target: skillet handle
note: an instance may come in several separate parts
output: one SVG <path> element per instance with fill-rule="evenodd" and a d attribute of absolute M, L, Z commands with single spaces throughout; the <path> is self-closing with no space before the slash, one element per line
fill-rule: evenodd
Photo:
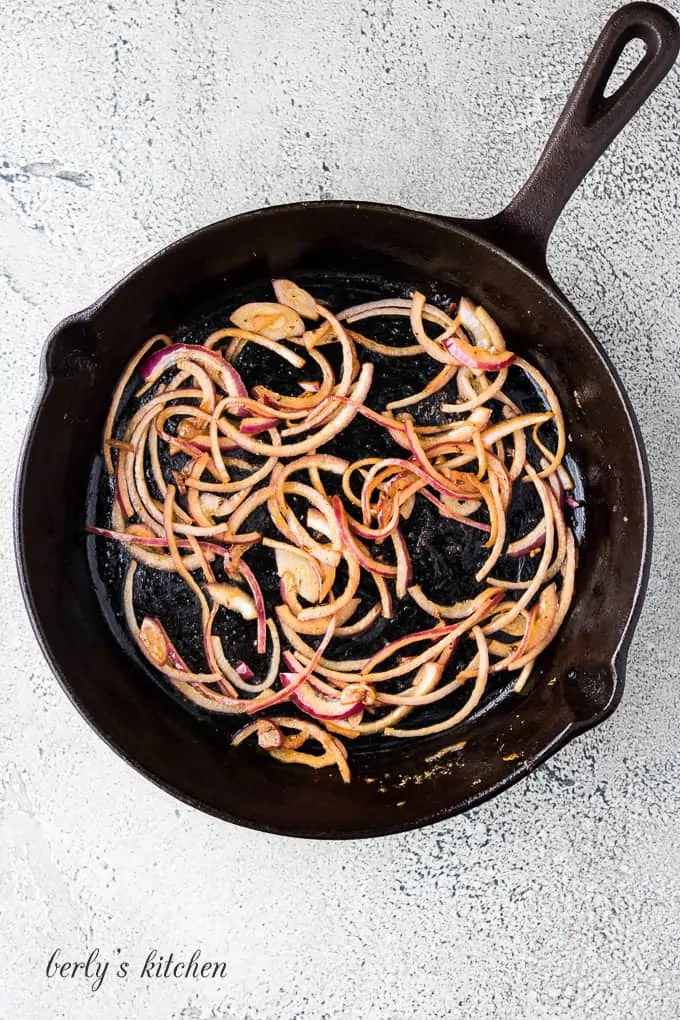
<path fill-rule="evenodd" d="M 496 216 L 475 225 L 474 229 L 512 254 L 540 275 L 549 277 L 546 262 L 546 249 L 551 232 L 569 198 L 611 142 L 643 104 L 672 67 L 680 47 L 680 27 L 672 14 L 655 4 L 636 2 L 623 7 L 614 13 L 603 29 L 563 110 L 531 176 L 506 208 Z M 605 97 L 604 91 L 618 60 L 627 44 L 637 38 L 646 44 L 645 54 L 627 79 L 612 95 Z"/>

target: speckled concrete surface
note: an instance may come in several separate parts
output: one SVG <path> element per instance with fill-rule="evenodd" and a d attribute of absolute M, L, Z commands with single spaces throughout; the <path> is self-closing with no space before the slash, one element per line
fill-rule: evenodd
<path fill-rule="evenodd" d="M 199 224 L 263 204 L 318 197 L 376 199 L 449 213 L 485 214 L 499 208 L 523 180 L 546 137 L 580 62 L 613 5 L 609 0 L 542 1 L 326 0 L 173 0 L 35 0 L 30 5 L 6 0 L 0 7 L 3 82 L 0 170 L 0 340 L 2 519 L 2 713 L 0 723 L 0 1018 L 131 1020 L 294 1020 L 442 1018 L 665 1020 L 680 1017 L 680 809 L 678 596 L 680 511 L 676 442 L 680 396 L 679 182 L 680 75 L 676 69 L 582 187 L 555 231 L 550 260 L 555 276 L 606 344 L 638 410 L 654 475 L 657 532 L 649 595 L 633 648 L 625 700 L 610 722 L 576 742 L 499 801 L 425 831 L 371 843 L 321 844 L 278 840 L 227 826 L 175 803 L 113 756 L 70 707 L 38 651 L 21 604 L 10 538 L 11 478 L 36 388 L 39 352 L 51 325 L 90 301 L 144 256 Z M 228 962 L 225 980 L 140 979 L 138 971 L 152 948 Z M 83 979 L 46 978 L 47 958 L 56 947 L 73 960 L 96 948 L 113 964 L 97 992 Z M 132 962 L 127 980 L 111 973 L 120 958 Z"/>

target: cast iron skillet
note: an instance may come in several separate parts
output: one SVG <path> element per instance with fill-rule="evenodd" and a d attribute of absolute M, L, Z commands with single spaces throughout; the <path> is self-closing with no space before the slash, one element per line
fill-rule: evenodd
<path fill-rule="evenodd" d="M 551 279 L 544 257 L 550 232 L 567 200 L 597 159 L 669 70 L 678 52 L 680 32 L 674 17 L 656 5 L 635 3 L 618 10 L 604 28 L 531 178 L 503 213 L 484 221 L 456 220 L 378 204 L 339 202 L 304 203 L 252 212 L 207 227 L 175 243 L 131 274 L 91 307 L 67 319 L 49 336 L 44 357 L 44 386 L 26 441 L 16 494 L 16 546 L 25 599 L 42 649 L 71 699 L 99 734 L 133 766 L 184 801 L 225 819 L 262 830 L 308 837 L 366 837 L 422 826 L 474 806 L 510 785 L 578 734 L 602 721 L 617 705 L 623 689 L 626 655 L 645 587 L 651 543 L 649 479 L 638 428 L 620 383 L 602 348 Z M 93 579 L 85 532 L 86 498 L 110 395 L 121 369 L 141 343 L 155 331 L 185 336 L 210 321 L 216 310 L 233 308 L 235 294 L 258 291 L 272 275 L 296 277 L 347 293 L 393 292 L 397 282 L 444 293 L 466 291 L 500 321 L 512 348 L 526 354 L 552 380 L 566 414 L 586 508 L 574 605 L 560 635 L 541 660 L 537 680 L 525 696 L 510 696 L 472 720 L 464 754 L 428 760 L 453 740 L 451 734 L 355 752 L 353 784 L 345 786 L 330 772 L 281 765 L 252 750 L 229 750 L 224 734 L 209 719 L 189 711 L 157 684 L 121 634 Z M 626 43 L 643 39 L 647 52 L 638 67 L 614 95 L 604 98 L 605 86 Z"/>

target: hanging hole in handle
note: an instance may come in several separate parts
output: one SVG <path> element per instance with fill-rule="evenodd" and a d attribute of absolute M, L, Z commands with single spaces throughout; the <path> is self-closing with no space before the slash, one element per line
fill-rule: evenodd
<path fill-rule="evenodd" d="M 624 85 L 643 60 L 647 52 L 647 45 L 641 38 L 633 38 L 626 44 L 615 65 L 604 89 L 603 98 L 608 99 L 616 94 Z"/>

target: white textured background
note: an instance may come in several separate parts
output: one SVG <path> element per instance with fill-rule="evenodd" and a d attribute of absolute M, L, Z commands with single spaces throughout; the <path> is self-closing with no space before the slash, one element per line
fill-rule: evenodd
<path fill-rule="evenodd" d="M 499 209 L 526 175 L 545 140 L 586 50 L 614 5 L 608 0 L 347 0 L 31 0 L 1 0 L 0 13 L 2 96 L 0 119 L 0 460 L 2 668 L 0 734 L 0 1020 L 294 1020 L 439 1020 L 445 1018 L 668 1020 L 680 1017 L 680 785 L 678 601 L 680 511 L 677 458 L 680 332 L 679 235 L 680 75 L 674 71 L 584 184 L 558 226 L 550 254 L 555 276 L 606 344 L 641 417 L 654 477 L 657 525 L 652 583 L 631 656 L 626 697 L 616 714 L 497 801 L 428 830 L 369 843 L 323 844 L 278 839 L 232 828 L 178 804 L 120 762 L 75 714 L 41 658 L 22 607 L 11 547 L 11 489 L 17 455 L 35 392 L 39 354 L 46 333 L 62 316 L 90 302 L 145 256 L 199 224 L 265 204 L 320 197 L 382 200 L 446 213 L 483 214 Z M 117 950 L 138 969 L 150 948 L 228 960 L 228 981 L 108 979 L 95 994 L 82 981 L 46 980 L 45 963 L 57 945 L 72 959 L 95 947 L 115 961 Z"/>

